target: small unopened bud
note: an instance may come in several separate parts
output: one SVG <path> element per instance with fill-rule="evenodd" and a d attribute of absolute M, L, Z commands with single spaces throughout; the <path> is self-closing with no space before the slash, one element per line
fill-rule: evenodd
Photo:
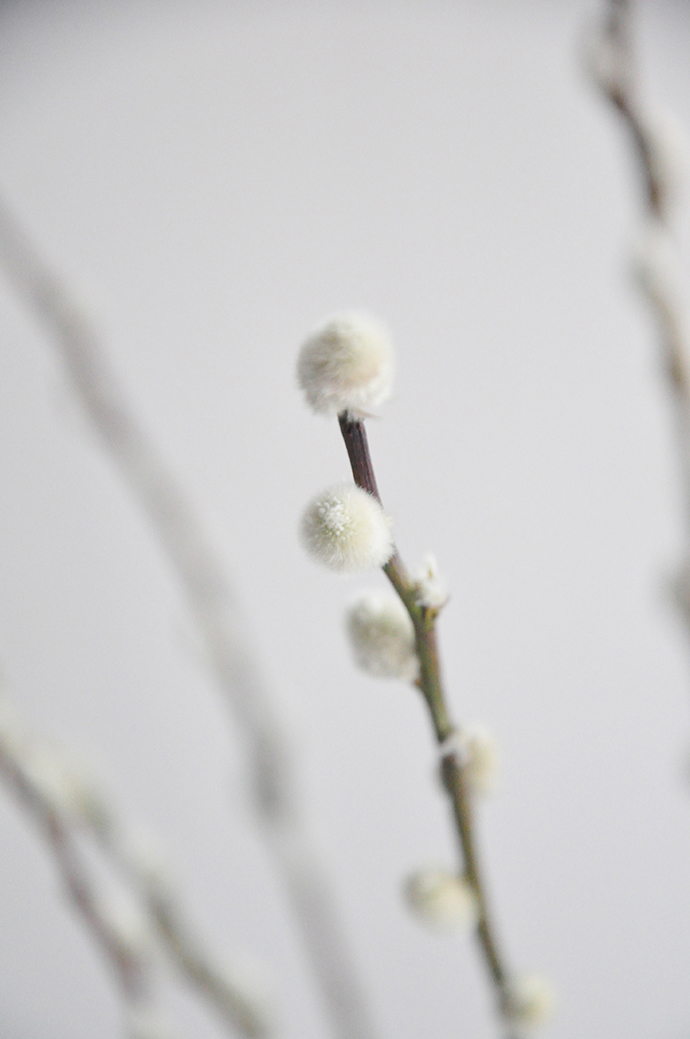
<path fill-rule="evenodd" d="M 536 1027 L 546 1022 L 552 1014 L 555 1006 L 555 997 L 552 987 L 546 979 L 540 976 L 534 975 L 516 979 L 508 983 L 503 998 L 503 1013 L 510 1021 L 528 1028 Z"/>
<path fill-rule="evenodd" d="M 475 893 L 469 883 L 463 878 L 441 869 L 427 869 L 418 872 L 408 879 L 405 890 L 406 898 L 410 907 L 417 916 L 434 929 L 447 931 L 465 928 L 470 928 L 476 924 L 478 916 L 478 907 Z"/>
<path fill-rule="evenodd" d="M 419 662 L 415 649 L 415 638 L 413 624 L 403 604 L 396 596 L 387 593 L 367 592 L 359 596 L 349 608 L 346 620 L 348 636 L 357 665 L 366 672 L 376 677 L 401 679 L 413 682 L 419 675 Z"/>
<path fill-rule="evenodd" d="M 337 572 L 352 573 L 383 566 L 393 554 L 393 544 L 389 521 L 377 500 L 371 495 L 357 486 L 345 484 L 333 487 L 319 494 L 308 506 L 302 519 L 301 536 L 306 549 L 319 561 Z"/>
<path fill-rule="evenodd" d="M 479 723 L 473 723 L 462 727 L 461 737 L 466 754 L 465 770 L 471 787 L 476 793 L 487 794 L 494 792 L 498 782 L 500 760 L 498 747 L 493 733 L 485 726 Z"/>
<path fill-rule="evenodd" d="M 304 342 L 299 355 L 297 371 L 299 384 L 305 393 L 309 405 L 315 412 L 330 415 L 346 411 L 361 415 L 385 402 L 391 395 L 394 370 L 393 350 L 385 328 L 365 314 L 347 313 L 331 317 Z"/>
<path fill-rule="evenodd" d="M 421 568 L 413 576 L 415 587 L 416 600 L 419 605 L 434 610 L 439 610 L 445 605 L 449 597 L 446 583 L 439 573 L 436 560 L 433 555 L 429 554 L 424 558 Z"/>

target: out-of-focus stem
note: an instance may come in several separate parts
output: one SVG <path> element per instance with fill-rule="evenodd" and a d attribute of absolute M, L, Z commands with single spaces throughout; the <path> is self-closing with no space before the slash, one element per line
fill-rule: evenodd
<path fill-rule="evenodd" d="M 642 203 L 649 230 L 657 234 L 669 245 L 670 255 L 660 257 L 652 251 L 644 258 L 639 281 L 658 326 L 665 369 L 672 389 L 681 479 L 683 483 L 686 533 L 690 542 L 690 372 L 689 368 L 690 330 L 685 309 L 674 283 L 675 270 L 668 271 L 668 262 L 674 263 L 669 228 L 669 201 L 663 174 L 672 174 L 664 165 L 670 158 L 661 154 L 638 91 L 632 18 L 633 6 L 629 0 L 606 0 L 605 14 L 594 43 L 594 53 L 600 53 L 606 72 L 603 76 L 595 74 L 599 87 L 620 115 L 631 140 L 643 186 Z M 683 603 L 685 615 L 690 619 L 690 602 Z"/>
<path fill-rule="evenodd" d="M 157 938 L 182 979 L 206 999 L 234 1037 L 238 1033 L 248 1039 L 265 1039 L 271 1029 L 264 998 L 248 987 L 242 975 L 214 959 L 186 919 L 179 899 L 161 872 L 161 862 L 144 847 L 92 778 L 78 772 L 66 751 L 43 741 L 24 727 L 7 702 L 0 701 L 0 781 L 4 781 L 36 823 L 63 878 L 69 897 L 114 969 L 125 1004 L 137 1010 L 153 1008 L 150 956 L 119 927 L 100 891 L 95 863 L 84 853 L 87 840 L 100 847 L 104 860 L 120 874 L 141 913 L 142 930 Z"/>
<path fill-rule="evenodd" d="M 255 665 L 238 603 L 190 502 L 173 478 L 129 408 L 103 356 L 97 337 L 61 282 L 39 256 L 5 207 L 0 203 L 0 264 L 19 294 L 49 330 L 79 398 L 102 441 L 119 466 L 127 484 L 142 505 L 180 581 L 190 611 L 204 641 L 217 686 L 228 701 L 249 749 L 254 799 L 272 855 L 285 886 L 315 978 L 337 1039 L 373 1039 L 374 1031 L 367 1004 L 328 881 L 301 820 L 294 793 L 289 755 L 279 719 Z"/>
<path fill-rule="evenodd" d="M 451 745 L 441 759 L 441 776 L 451 803 L 464 875 L 474 890 L 478 907 L 477 937 L 490 975 L 496 989 L 499 1011 L 507 1005 L 509 975 L 499 948 L 490 916 L 484 880 L 477 853 L 470 792 L 465 762 L 457 748 Z M 438 612 L 418 603 L 416 589 L 397 551 L 383 569 L 406 607 L 414 626 L 417 652 L 420 663 L 419 687 L 428 705 L 437 742 L 441 746 L 457 731 L 450 717 L 444 692 L 437 644 L 435 624 Z M 373 495 L 381 504 L 364 422 L 344 412 L 339 415 L 340 427 L 349 457 L 355 483 Z"/>
<path fill-rule="evenodd" d="M 133 1006 L 147 1004 L 150 999 L 150 982 L 148 966 L 136 953 L 124 943 L 102 910 L 100 902 L 69 826 L 56 809 L 35 787 L 25 773 L 19 760 L 9 752 L 0 739 L 0 775 L 34 818 L 52 852 L 70 899 L 114 972 L 124 1003 Z"/>
<path fill-rule="evenodd" d="M 643 185 L 643 207 L 650 226 L 666 233 L 668 227 L 668 197 L 661 175 L 663 170 L 653 131 L 646 118 L 638 93 L 632 19 L 632 6 L 629 0 L 607 0 L 606 13 L 595 46 L 602 49 L 609 74 L 598 78 L 599 85 L 608 99 L 620 115 L 631 139 Z M 686 521 L 690 533 L 690 374 L 688 370 L 688 351 L 690 336 L 680 301 L 666 281 L 667 271 L 660 271 L 660 277 L 644 278 L 644 293 L 658 322 L 667 373 L 672 389 L 686 498 Z"/>

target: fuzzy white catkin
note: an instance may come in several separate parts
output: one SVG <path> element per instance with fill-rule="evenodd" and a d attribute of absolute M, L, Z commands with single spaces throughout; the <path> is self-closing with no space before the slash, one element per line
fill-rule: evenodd
<path fill-rule="evenodd" d="M 488 727 L 480 723 L 472 723 L 462 727 L 461 737 L 466 756 L 465 770 L 471 787 L 476 793 L 489 794 L 495 790 L 498 783 L 500 764 L 499 750 L 495 737 Z"/>
<path fill-rule="evenodd" d="M 503 1008 L 505 1016 L 515 1023 L 526 1028 L 535 1028 L 544 1023 L 552 1016 L 555 1004 L 555 995 L 549 982 L 538 974 L 512 980 L 508 985 L 504 998 Z"/>
<path fill-rule="evenodd" d="M 297 369 L 298 380 L 310 407 L 317 413 L 332 415 L 343 411 L 363 415 L 385 402 L 391 396 L 394 371 L 394 359 L 392 346 L 385 328 L 369 316 L 358 313 L 345 313 L 332 316 L 311 334 L 301 347 Z"/>
<path fill-rule="evenodd" d="M 377 500 L 371 495 L 353 484 L 336 485 L 320 494 L 308 505 L 302 519 L 301 537 L 306 550 L 321 563 L 340 573 L 354 573 L 383 566 L 393 554 L 393 544 L 389 521 Z"/>
<path fill-rule="evenodd" d="M 371 676 L 386 678 L 397 678 L 413 682 L 419 675 L 419 661 L 416 653 L 414 629 L 412 622 L 402 602 L 394 595 L 369 591 L 361 594 L 350 606 L 346 616 L 346 628 L 356 664 Z"/>
<path fill-rule="evenodd" d="M 405 886 L 406 899 L 413 912 L 426 924 L 436 930 L 447 931 L 470 928 L 476 924 L 478 916 L 478 909 L 476 897 L 469 883 L 463 878 L 442 869 L 433 868 L 419 871 L 410 877 Z"/>

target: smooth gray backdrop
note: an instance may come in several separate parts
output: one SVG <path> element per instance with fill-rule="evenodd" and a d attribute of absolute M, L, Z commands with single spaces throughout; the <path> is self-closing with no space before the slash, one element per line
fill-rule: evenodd
<path fill-rule="evenodd" d="M 24 1 L 0 6 L 0 190 L 90 310 L 110 359 L 151 435 L 192 495 L 236 581 L 277 703 L 292 733 L 309 822 L 330 866 L 383 1039 L 495 1037 L 485 977 L 470 939 L 429 935 L 404 911 L 400 888 L 407 873 L 425 864 L 452 864 L 454 851 L 425 711 L 410 689 L 369 679 L 353 669 L 342 632 L 342 609 L 356 590 L 384 578 L 337 579 L 304 557 L 295 532 L 307 498 L 349 474 L 336 424 L 309 415 L 295 386 L 294 363 L 299 342 L 316 321 L 338 308 L 368 309 L 389 324 L 398 348 L 396 397 L 369 430 L 379 481 L 401 551 L 411 565 L 433 550 L 454 594 L 440 625 L 444 662 L 454 712 L 490 724 L 504 749 L 502 790 L 480 812 L 481 839 L 501 934 L 517 969 L 547 974 L 559 991 L 559 1010 L 543 1039 L 686 1039 L 690 1031 L 690 788 L 688 781 L 690 666 L 683 629 L 666 597 L 666 580 L 685 552 L 673 429 L 654 327 L 629 278 L 629 254 L 639 227 L 639 185 L 622 130 L 582 74 L 582 40 L 598 3 L 491 0 L 110 3 L 101 0 Z M 324 1039 L 329 1034 L 278 885 L 246 804 L 243 750 L 207 675 L 178 585 L 142 516 L 76 406 L 48 335 L 0 282 L 0 664 L 9 694 L 36 727 L 91 756 L 121 809 L 158 832 L 201 927 L 220 950 L 245 952 L 266 963 L 275 979 L 283 1039 Z M 51 863 L 17 806 L 0 790 L 0 1036 L 4 1039 L 115 1039 L 122 1034 L 118 1005 L 107 972 L 64 901 Z M 690 7 L 651 1 L 640 5 L 639 36 L 644 91 L 690 123 Z M 221 1034 L 197 1003 L 169 995 L 184 1036 L 207 1039 Z M 687 205 L 678 215 L 685 276 L 690 229 Z"/>

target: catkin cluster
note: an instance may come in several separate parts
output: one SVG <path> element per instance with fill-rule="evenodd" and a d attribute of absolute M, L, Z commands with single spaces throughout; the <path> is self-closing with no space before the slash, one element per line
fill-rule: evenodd
<path fill-rule="evenodd" d="M 359 314 L 344 314 L 331 317 L 309 336 L 300 349 L 297 368 L 298 380 L 312 411 L 327 415 L 346 413 L 361 416 L 387 399 L 392 389 L 393 357 L 391 344 L 383 327 L 369 317 Z M 311 501 L 302 517 L 301 536 L 305 548 L 317 561 L 339 573 L 351 574 L 381 567 L 389 560 L 393 552 L 391 525 L 380 504 L 372 495 L 353 484 L 339 484 L 326 489 Z"/>
<path fill-rule="evenodd" d="M 301 348 L 297 369 L 298 381 L 313 412 L 339 416 L 344 431 L 360 424 L 363 417 L 390 397 L 394 364 L 390 341 L 383 327 L 360 313 L 333 316 L 309 336 Z M 355 663 L 370 676 L 414 683 L 426 690 L 420 660 L 424 659 L 426 624 L 433 621 L 448 599 L 448 591 L 433 556 L 427 556 L 419 570 L 409 578 L 401 597 L 376 590 L 361 592 L 351 603 L 346 615 L 346 629 Z M 310 501 L 301 521 L 301 538 L 306 549 L 318 562 L 343 575 L 386 566 L 395 554 L 390 523 L 377 498 L 354 484 L 341 484 L 329 488 Z M 414 872 L 404 887 L 408 906 L 419 920 L 436 931 L 475 927 L 481 923 L 480 889 L 475 878 L 440 868 L 429 868 Z M 453 755 L 461 765 L 467 789 L 471 795 L 490 793 L 495 787 L 499 756 L 493 736 L 485 726 L 477 724 L 454 730 L 442 746 L 442 755 Z M 505 1020 L 521 1029 L 537 1024 L 547 1013 L 551 995 L 541 979 L 531 978 L 501 983 L 500 1007 Z M 398 557 L 386 571 L 397 591 Z"/>

